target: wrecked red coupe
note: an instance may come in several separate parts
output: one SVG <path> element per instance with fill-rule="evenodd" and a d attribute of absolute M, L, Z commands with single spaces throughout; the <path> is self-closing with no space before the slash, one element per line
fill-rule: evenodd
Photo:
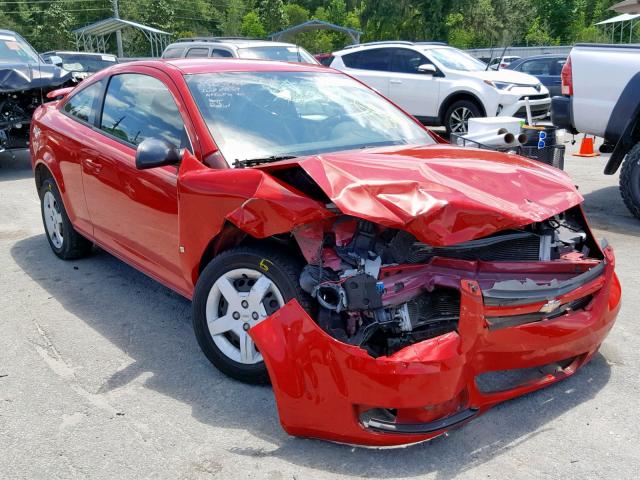
<path fill-rule="evenodd" d="M 122 64 L 92 76 L 73 91 L 55 92 L 64 98 L 38 108 L 32 124 L 31 153 L 47 237 L 53 251 L 63 259 L 79 258 L 96 244 L 193 301 L 193 324 L 201 349 L 217 368 L 240 381 L 272 384 L 283 428 L 291 434 L 365 445 L 392 445 L 427 440 L 471 419 L 497 403 L 540 388 L 573 374 L 595 354 L 614 322 L 622 298 L 611 247 L 593 238 L 580 206 L 582 199 L 565 173 L 518 156 L 448 146 L 378 94 L 342 73 L 316 66 L 239 60 L 181 60 Z"/>

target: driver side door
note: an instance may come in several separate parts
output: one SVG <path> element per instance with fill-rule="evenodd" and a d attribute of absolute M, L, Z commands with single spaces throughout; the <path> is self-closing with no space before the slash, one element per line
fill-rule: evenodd
<path fill-rule="evenodd" d="M 96 242 L 114 254 L 170 287 L 182 292 L 189 291 L 182 274 L 180 262 L 177 190 L 177 166 L 173 165 L 138 171 L 135 164 L 136 146 L 148 137 L 166 140 L 179 147 L 193 150 L 185 124 L 188 119 L 181 107 L 180 95 L 171 79 L 154 69 L 138 68 L 136 72 L 119 73 L 111 76 L 104 95 L 100 114 L 93 134 L 101 137 L 94 144 L 99 146 L 83 164 L 84 190 Z"/>

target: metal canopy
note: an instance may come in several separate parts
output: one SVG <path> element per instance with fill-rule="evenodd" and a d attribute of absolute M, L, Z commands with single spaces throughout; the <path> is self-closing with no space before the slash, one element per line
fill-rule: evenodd
<path fill-rule="evenodd" d="M 79 51 L 106 53 L 107 44 L 112 34 L 126 28 L 134 28 L 142 32 L 149 41 L 152 57 L 159 57 L 170 42 L 170 33 L 135 22 L 114 17 L 111 17 L 83 27 L 77 28 L 71 32 L 75 35 L 76 47 Z M 117 53 L 122 57 L 122 52 Z"/>
<path fill-rule="evenodd" d="M 624 14 L 619 15 L 597 23 L 594 25 L 602 26 L 607 34 L 610 34 L 612 44 L 619 40 L 619 43 L 623 43 L 626 38 L 625 29 L 629 30 L 628 31 L 629 44 L 632 41 L 634 24 L 635 24 L 637 19 L 640 18 L 640 14 L 622 13 Z"/>
<path fill-rule="evenodd" d="M 640 13 L 640 0 L 625 0 L 613 5 L 608 9 L 615 11 L 619 13 Z"/>
<path fill-rule="evenodd" d="M 358 44 L 360 40 L 361 32 L 354 29 L 333 24 L 315 19 L 314 20 L 310 20 L 270 35 L 269 38 L 274 41 L 281 41 L 286 37 L 303 31 L 320 30 L 333 30 L 341 32 L 347 35 L 351 39 L 353 44 Z"/>

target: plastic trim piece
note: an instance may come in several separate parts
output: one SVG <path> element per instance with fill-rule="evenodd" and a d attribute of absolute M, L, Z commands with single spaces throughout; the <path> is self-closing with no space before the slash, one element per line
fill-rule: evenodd
<path fill-rule="evenodd" d="M 455 426 L 471 419 L 480 413 L 480 410 L 476 408 L 471 408 L 462 411 L 450 416 L 432 422 L 411 424 L 401 424 L 386 420 L 372 418 L 362 423 L 364 426 L 369 429 L 386 433 L 413 434 L 428 434 L 451 428 Z"/>
<path fill-rule="evenodd" d="M 604 260 L 593 268 L 575 277 L 552 286 L 538 286 L 530 289 L 524 288 L 494 288 L 483 291 L 484 304 L 488 306 L 515 306 L 547 301 L 566 294 L 574 290 L 580 286 L 588 283 L 596 279 L 604 273 L 606 261 Z"/>

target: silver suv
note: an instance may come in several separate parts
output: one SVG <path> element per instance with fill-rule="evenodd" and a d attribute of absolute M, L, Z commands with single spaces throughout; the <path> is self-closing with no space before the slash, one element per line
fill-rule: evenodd
<path fill-rule="evenodd" d="M 162 59 L 187 58 L 240 58 L 270 60 L 304 63 L 318 64 L 317 60 L 306 50 L 294 44 L 251 39 L 242 37 L 197 37 L 181 39 L 167 46 L 162 55 Z"/>

